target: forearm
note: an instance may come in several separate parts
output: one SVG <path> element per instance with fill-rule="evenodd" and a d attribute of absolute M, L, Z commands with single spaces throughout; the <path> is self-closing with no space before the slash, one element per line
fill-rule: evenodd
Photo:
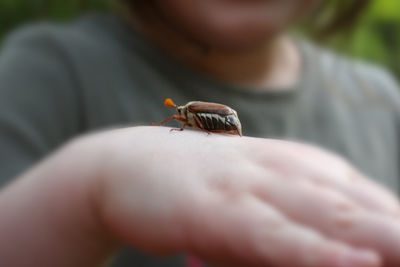
<path fill-rule="evenodd" d="M 98 266 L 108 258 L 116 247 L 112 240 L 103 229 L 96 215 L 95 201 L 92 197 L 96 195 L 97 185 L 95 168 L 99 166 L 100 157 L 94 157 L 100 152 L 93 151 L 93 144 L 88 149 L 85 141 L 78 140 L 66 146 L 23 175 L 16 181 L 5 188 L 0 193 L 0 266 L 75 266 Z"/>

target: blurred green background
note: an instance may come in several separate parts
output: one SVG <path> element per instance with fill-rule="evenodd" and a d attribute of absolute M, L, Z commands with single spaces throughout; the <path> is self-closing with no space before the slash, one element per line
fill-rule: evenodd
<path fill-rule="evenodd" d="M 355 57 L 385 65 L 392 70 L 400 81 L 400 0 L 373 0 L 367 10 L 361 18 L 354 32 L 350 35 L 347 34 L 339 35 L 327 41 L 325 44 L 350 55 Z M 24 23 L 37 20 L 49 19 L 62 20 L 66 20 L 85 12 L 92 10 L 99 10 L 101 11 L 109 9 L 108 0 L 0 0 L 0 40 L 7 32 Z"/>

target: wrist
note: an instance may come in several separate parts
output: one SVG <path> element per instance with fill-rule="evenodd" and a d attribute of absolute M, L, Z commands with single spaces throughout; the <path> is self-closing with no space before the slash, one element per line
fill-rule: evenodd
<path fill-rule="evenodd" d="M 99 180 L 97 163 L 100 159 L 95 151 L 91 151 L 93 147 L 89 137 L 72 141 L 31 169 L 3 190 L 0 195 L 0 248 L 0 256 L 2 264 L 9 266 L 96 266 L 103 262 L 112 255 L 117 246 L 115 241 L 111 238 L 106 229 L 96 215 L 96 204 L 93 200 L 96 193 L 97 180 Z M 20 257 L 17 252 L 24 247 L 24 257 Z"/>
<path fill-rule="evenodd" d="M 65 170 L 55 170 L 53 172 L 67 174 L 61 178 L 65 181 L 58 186 L 68 188 L 75 196 L 76 201 L 75 211 L 81 213 L 82 223 L 86 229 L 90 229 L 91 234 L 93 239 L 97 239 L 98 244 L 106 243 L 113 249 L 117 247 L 118 242 L 109 230 L 102 218 L 101 213 L 104 197 L 104 182 L 108 173 L 106 164 L 109 159 L 109 147 L 107 144 L 107 134 L 102 133 L 81 137 L 73 140 L 60 151 L 58 159 L 59 163 L 54 164 L 53 166 L 63 166 L 63 162 L 67 160 L 69 162 L 64 165 Z"/>

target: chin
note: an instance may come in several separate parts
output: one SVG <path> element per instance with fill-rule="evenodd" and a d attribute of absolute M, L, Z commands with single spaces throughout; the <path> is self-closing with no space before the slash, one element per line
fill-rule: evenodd
<path fill-rule="evenodd" d="M 248 50 L 262 46 L 284 33 L 289 26 L 284 24 L 260 23 L 252 23 L 236 21 L 230 24 L 224 23 L 203 23 L 197 27 L 193 27 L 193 23 L 190 28 L 182 29 L 185 35 L 195 42 L 199 43 L 201 45 L 209 48 L 218 50 L 235 51 Z"/>
<path fill-rule="evenodd" d="M 226 29 L 219 31 L 215 28 L 211 30 L 206 32 L 196 33 L 192 34 L 194 39 L 205 46 L 216 49 L 221 50 L 235 51 L 246 50 L 259 47 L 264 45 L 279 36 L 284 32 L 284 28 L 271 28 L 265 27 L 255 28 L 257 27 L 249 28 L 237 28 L 237 27 L 230 31 Z"/>

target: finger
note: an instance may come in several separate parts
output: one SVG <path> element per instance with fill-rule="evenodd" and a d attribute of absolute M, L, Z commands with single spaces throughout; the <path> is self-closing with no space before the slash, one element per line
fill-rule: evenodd
<path fill-rule="evenodd" d="M 384 261 L 384 266 L 400 266 L 400 223 L 392 219 L 367 212 L 363 212 L 359 214 L 342 215 L 344 216 L 341 218 L 337 218 L 338 222 L 345 225 L 345 227 L 339 227 L 334 230 L 338 231 L 330 234 L 334 236 L 338 236 L 340 240 L 343 240 L 355 245 L 359 244 L 363 244 L 364 247 L 372 249 L 378 252 L 382 257 Z"/>
<path fill-rule="evenodd" d="M 380 266 L 380 259 L 378 255 L 371 251 L 356 249 L 339 242 L 327 239 L 312 230 L 292 222 L 276 210 L 257 199 L 248 195 L 232 198 L 227 201 L 209 201 L 204 205 L 197 206 L 196 210 L 202 215 L 191 221 L 186 229 L 189 239 L 187 243 L 187 249 L 201 257 L 219 265 L 234 266 L 276 266 L 289 267 L 293 266 L 304 267 L 337 267 L 341 266 L 366 267 L 375 267 Z"/>
<path fill-rule="evenodd" d="M 308 162 L 309 166 L 309 175 L 305 178 L 307 178 L 314 183 L 323 186 L 330 187 L 342 193 L 366 209 L 391 216 L 395 216 L 400 213 L 400 204 L 397 198 L 389 191 L 351 167 L 346 162 L 338 161 L 334 165 L 329 167 L 329 163 L 323 164 L 315 164 L 315 162 Z"/>
<path fill-rule="evenodd" d="M 365 177 L 361 174 L 355 171 L 350 170 L 348 175 L 349 181 L 345 183 L 336 182 L 332 182 L 328 183 L 328 186 L 332 186 L 349 197 L 357 203 L 368 210 L 377 212 L 398 218 L 400 214 L 400 203 L 398 199 L 389 191 L 373 181 L 369 178 Z"/>
<path fill-rule="evenodd" d="M 269 140 L 268 149 L 257 149 L 252 154 L 264 168 L 274 171 L 283 178 L 290 180 L 307 179 L 322 186 L 332 187 L 348 196 L 361 206 L 381 213 L 399 217 L 400 215 L 400 204 L 398 199 L 392 194 L 351 167 L 346 161 L 339 157 L 314 147 L 306 145 L 273 140 Z M 284 162 L 281 158 L 285 158 Z"/>
<path fill-rule="evenodd" d="M 348 198 L 341 193 L 325 187 L 318 186 L 308 181 L 298 182 L 290 182 L 270 179 L 263 180 L 263 186 L 258 186 L 254 188 L 255 192 L 262 198 L 278 208 L 289 217 L 298 222 L 307 225 L 320 231 L 331 238 L 338 239 L 355 246 L 360 246 L 372 249 L 380 253 L 384 257 L 385 263 L 393 263 L 400 264 L 400 254 L 398 249 L 400 246 L 400 223 L 391 217 L 374 213 L 365 209 L 352 200 Z"/>

